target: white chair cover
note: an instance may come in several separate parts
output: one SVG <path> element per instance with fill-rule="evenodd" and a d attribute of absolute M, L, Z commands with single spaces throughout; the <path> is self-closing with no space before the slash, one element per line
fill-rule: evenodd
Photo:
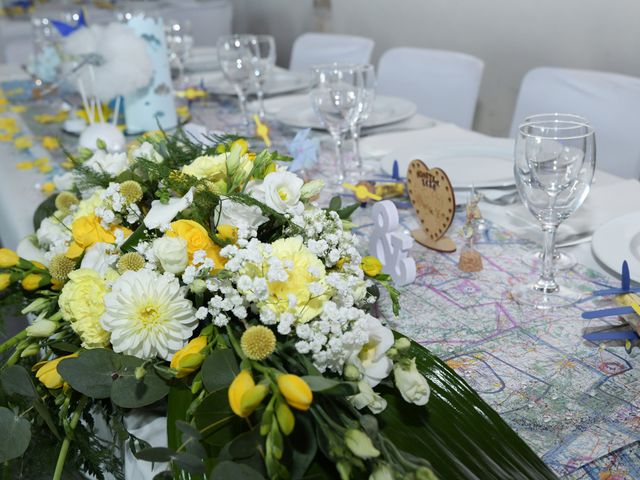
<path fill-rule="evenodd" d="M 628 178 L 640 178 L 640 78 L 611 73 L 585 70 L 566 69 L 542 67 L 531 70 L 525 76 L 522 82 L 513 118 L 510 134 L 514 138 L 521 122 L 528 116 L 541 113 L 561 113 L 576 114 L 584 117 L 593 125 L 596 135 L 597 168 Z"/>
<path fill-rule="evenodd" d="M 307 72 L 312 66 L 337 62 L 365 64 L 370 62 L 371 55 L 374 45 L 374 41 L 368 38 L 355 36 L 321 33 L 305 33 L 296 38 L 292 48 L 289 70 Z"/>
<path fill-rule="evenodd" d="M 453 123 L 468 130 L 472 126 L 484 65 L 483 61 L 470 55 L 456 52 L 404 47 L 387 50 L 382 56 L 378 64 L 378 86 L 377 90 L 380 94 L 404 97 L 416 103 L 418 112 L 439 120 Z"/>

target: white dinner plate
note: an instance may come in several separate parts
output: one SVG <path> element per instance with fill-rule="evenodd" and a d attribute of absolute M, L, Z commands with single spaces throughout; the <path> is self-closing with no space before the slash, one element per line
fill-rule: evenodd
<path fill-rule="evenodd" d="M 308 95 L 299 95 L 294 98 L 285 99 L 285 107 L 277 108 L 279 106 L 274 102 L 269 105 L 265 106 L 267 113 L 275 115 L 276 119 L 288 125 L 300 128 L 304 128 L 325 129 L 313 109 Z M 368 118 L 364 124 L 364 127 L 375 127 L 399 122 L 413 116 L 417 111 L 416 105 L 408 100 L 396 97 L 384 96 L 377 96 L 374 102 L 373 108 Z"/>
<path fill-rule="evenodd" d="M 265 82 L 264 89 L 264 95 L 277 95 L 301 90 L 309 87 L 309 78 L 308 74 L 299 72 L 292 72 L 288 70 L 276 67 L 270 74 Z M 189 76 L 198 82 L 202 81 L 205 87 L 209 92 L 220 95 L 237 95 L 234 86 L 226 79 L 221 71 L 201 73 Z M 255 94 L 255 88 L 253 85 L 249 91 Z"/>
<path fill-rule="evenodd" d="M 592 238 L 592 250 L 596 258 L 606 266 L 616 272 L 620 272 L 623 261 L 627 260 L 629 266 L 631 279 L 636 282 L 640 282 L 640 212 L 635 212 L 612 219 L 596 230 Z"/>

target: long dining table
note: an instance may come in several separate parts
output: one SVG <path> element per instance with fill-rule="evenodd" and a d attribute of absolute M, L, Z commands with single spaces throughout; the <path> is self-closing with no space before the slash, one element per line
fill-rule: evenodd
<path fill-rule="evenodd" d="M 415 244 L 410 251 L 418 266 L 415 283 L 401 288 L 401 313 L 395 318 L 388 303 L 382 300 L 378 311 L 392 326 L 438 354 L 482 396 L 559 476 L 572 479 L 640 478 L 640 403 L 640 378 L 637 348 L 627 352 L 622 344 L 597 344 L 583 339 L 585 329 L 618 328 L 620 320 L 582 320 L 581 312 L 613 304 L 613 298 L 592 298 L 589 293 L 604 286 L 620 283 L 618 275 L 598 262 L 591 251 L 588 233 L 562 249 L 578 259 L 575 267 L 558 273 L 561 280 L 584 293 L 584 299 L 572 307 L 543 312 L 519 305 L 509 296 L 512 287 L 535 279 L 537 266 L 523 261 L 539 248 L 535 228 L 517 221 L 519 206 L 480 202 L 484 219 L 475 245 L 483 260 L 483 270 L 469 274 L 458 269 L 459 253 L 439 253 Z M 0 119 L 13 119 L 20 130 L 0 143 L 0 239 L 4 247 L 15 248 L 22 237 L 33 233 L 32 216 L 38 204 L 51 194 L 54 177 L 64 172 L 62 150 L 45 148 L 44 138 L 54 137 L 71 150 L 78 139 L 62 132 L 60 123 L 42 123 L 37 120 L 41 114 L 55 115 L 59 103 L 28 98 L 28 80 L 13 67 L 0 65 Z M 243 124 L 234 97 L 211 95 L 190 105 L 190 121 L 214 131 L 236 132 Z M 298 130 L 267 118 L 273 147 L 287 154 L 288 144 Z M 623 188 L 629 181 L 598 170 L 593 190 Z M 356 214 L 356 231 L 363 239 L 364 246 L 371 231 L 370 207 L 364 207 Z M 430 135 L 458 135 L 482 136 L 435 121 L 429 124 Z M 399 207 L 400 222 L 408 231 L 418 226 L 413 210 L 404 204 Z M 464 241 L 460 233 L 464 219 L 464 208 L 459 208 L 449 232 L 459 247 Z M 312 134 L 321 139 L 320 166 L 332 156 L 326 134 L 313 130 Z M 160 447 L 164 438 L 155 425 L 153 433 L 142 425 L 137 436 L 149 435 Z M 410 129 L 422 126 L 420 115 L 396 127 Z M 589 208 L 609 210 L 610 206 L 599 201 Z M 137 471 L 130 458 L 126 474 L 135 475 Z M 251 142 L 260 149 L 262 140 L 252 137 Z M 342 191 L 345 198 L 353 197 L 347 190 Z"/>

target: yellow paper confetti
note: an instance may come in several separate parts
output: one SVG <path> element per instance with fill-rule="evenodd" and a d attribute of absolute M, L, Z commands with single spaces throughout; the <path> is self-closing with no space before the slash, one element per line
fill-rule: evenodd
<path fill-rule="evenodd" d="M 42 157 L 35 159 L 34 162 L 33 162 L 35 166 L 40 167 L 49 163 L 49 158 L 47 157 Z"/>
<path fill-rule="evenodd" d="M 30 148 L 34 145 L 32 141 L 29 137 L 25 136 L 21 136 L 23 137 L 19 137 L 14 140 L 14 146 L 18 149 L 26 149 Z"/>
<path fill-rule="evenodd" d="M 66 169 L 70 169 L 73 168 L 74 164 L 72 162 L 68 161 L 65 161 L 61 163 L 61 166 Z"/>
<path fill-rule="evenodd" d="M 176 108 L 176 112 L 179 117 L 181 117 L 186 118 L 190 116 L 190 111 L 188 107 L 189 106 L 184 105 Z"/>
<path fill-rule="evenodd" d="M 60 144 L 58 139 L 54 137 L 50 136 L 44 136 L 42 140 L 42 144 L 45 149 L 50 150 L 54 150 L 60 148 Z"/>
<path fill-rule="evenodd" d="M 271 147 L 271 141 L 269 137 L 269 127 L 264 123 L 260 119 L 258 115 L 254 115 L 253 118 L 256 125 L 256 133 L 263 141 L 267 147 Z"/>
<path fill-rule="evenodd" d="M 357 200 L 361 202 L 366 202 L 370 199 L 378 201 L 382 200 L 382 197 L 371 192 L 369 190 L 365 185 L 353 185 L 348 183 L 344 183 L 343 187 L 353 192 Z"/>
<path fill-rule="evenodd" d="M 27 109 L 27 107 L 23 105 L 13 105 L 15 106 L 11 106 L 11 111 L 12 111 L 16 113 L 22 113 L 26 111 Z"/>
<path fill-rule="evenodd" d="M 184 98 L 188 100 L 194 100 L 206 97 L 207 94 L 205 90 L 190 87 L 188 89 L 182 90 L 176 92 L 176 95 L 181 98 Z"/>
<path fill-rule="evenodd" d="M 16 88 L 9 90 L 6 91 L 6 96 L 10 96 L 9 97 L 17 95 L 24 93 L 24 88 L 22 87 L 16 87 Z"/>
<path fill-rule="evenodd" d="M 0 133 L 0 141 L 3 142 L 9 142 L 13 140 L 13 134 L 7 133 Z"/>
<path fill-rule="evenodd" d="M 52 182 L 47 182 L 43 184 L 42 184 L 40 188 L 43 193 L 49 193 L 53 192 L 56 188 L 54 183 Z"/>
<path fill-rule="evenodd" d="M 0 118 L 0 130 L 3 130 L 5 133 L 12 134 L 12 135 L 18 132 L 19 130 L 17 123 L 15 119 L 16 118 L 12 118 L 8 117 L 10 118 Z"/>
<path fill-rule="evenodd" d="M 6 98 L 2 97 L 0 97 L 0 106 L 4 106 L 8 104 L 8 100 Z"/>
<path fill-rule="evenodd" d="M 34 116 L 34 120 L 39 123 L 46 124 L 64 122 L 68 117 L 68 111 L 61 110 L 57 113 L 52 115 L 53 114 L 40 114 Z"/>
<path fill-rule="evenodd" d="M 51 165 L 47 164 L 39 167 L 40 174 L 41 173 L 48 173 L 52 171 L 53 169 L 53 167 Z"/>
<path fill-rule="evenodd" d="M 24 162 L 19 162 L 16 164 L 16 168 L 19 170 L 29 170 L 33 168 L 34 168 L 34 162 L 30 161 L 22 161 Z"/>

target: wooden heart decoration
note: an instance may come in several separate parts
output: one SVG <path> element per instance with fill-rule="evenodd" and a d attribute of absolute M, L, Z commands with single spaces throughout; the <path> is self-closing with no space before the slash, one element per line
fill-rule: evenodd
<path fill-rule="evenodd" d="M 417 241 L 427 247 L 442 252 L 452 252 L 456 250 L 455 243 L 449 238 L 444 236 L 453 221 L 455 210 L 455 195 L 450 181 L 444 171 L 439 168 L 430 169 L 420 160 L 415 159 L 410 163 L 407 173 L 407 178 L 409 197 L 423 229 L 413 230 L 412 235 Z"/>

